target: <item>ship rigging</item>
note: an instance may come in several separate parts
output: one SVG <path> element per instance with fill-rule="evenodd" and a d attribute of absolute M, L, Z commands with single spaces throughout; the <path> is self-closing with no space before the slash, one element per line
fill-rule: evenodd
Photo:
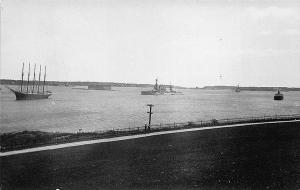
<path fill-rule="evenodd" d="M 40 64 L 39 75 L 39 80 L 37 85 L 37 89 L 35 90 L 36 85 L 35 83 L 36 81 L 35 76 L 36 64 L 34 67 L 34 73 L 32 85 L 32 90 L 28 89 L 30 88 L 30 62 L 29 64 L 27 80 L 26 90 L 27 91 L 23 90 L 24 84 L 24 62 L 22 68 L 21 83 L 20 90 L 16 90 L 9 87 L 6 88 L 8 88 L 15 94 L 16 98 L 16 100 L 26 100 L 43 99 L 47 99 L 50 95 L 51 97 L 52 93 L 48 91 L 45 91 L 46 77 L 46 67 L 45 65 L 44 74 L 44 78 L 43 83 L 42 90 L 40 90 L 41 76 L 41 66 Z"/>

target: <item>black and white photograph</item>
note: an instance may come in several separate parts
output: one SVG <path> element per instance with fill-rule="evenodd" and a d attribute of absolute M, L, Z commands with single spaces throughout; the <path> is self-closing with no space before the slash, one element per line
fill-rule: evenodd
<path fill-rule="evenodd" d="M 202 190 L 300 190 L 300 0 L 0 0 L 0 190 L 179 190 L 197 189 Z"/>

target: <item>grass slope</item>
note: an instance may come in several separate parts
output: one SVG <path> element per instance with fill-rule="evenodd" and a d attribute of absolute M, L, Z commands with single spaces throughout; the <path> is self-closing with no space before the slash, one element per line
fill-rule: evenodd
<path fill-rule="evenodd" d="M 300 122 L 288 123 L 218 129 L 172 134 L 107 143 L 89 145 L 3 157 L 1 157 L 1 189 L 127 189 L 260 189 L 300 189 Z"/>

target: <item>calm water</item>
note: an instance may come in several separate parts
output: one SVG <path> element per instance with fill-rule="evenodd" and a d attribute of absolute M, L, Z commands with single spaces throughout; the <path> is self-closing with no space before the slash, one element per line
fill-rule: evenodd
<path fill-rule="evenodd" d="M 113 91 L 82 90 L 65 87 L 48 87 L 53 93 L 50 99 L 44 100 L 22 101 L 16 101 L 14 95 L 1 85 L 1 132 L 7 132 L 25 130 L 60 131 L 71 132 L 75 132 L 81 129 L 85 131 L 102 130 L 117 128 L 122 128 L 143 126 L 148 120 L 147 112 L 149 108 L 145 105 L 150 103 L 154 104 L 153 124 L 205 120 L 213 118 L 228 118 L 248 116 L 257 116 L 281 114 L 300 114 L 300 92 L 284 92 L 285 97 L 285 101 L 273 101 L 274 92 L 257 92 L 243 91 L 239 93 L 227 91 L 189 90 L 191 89 L 180 90 L 184 95 L 141 96 L 140 91 L 146 89 L 138 88 L 113 88 Z"/>

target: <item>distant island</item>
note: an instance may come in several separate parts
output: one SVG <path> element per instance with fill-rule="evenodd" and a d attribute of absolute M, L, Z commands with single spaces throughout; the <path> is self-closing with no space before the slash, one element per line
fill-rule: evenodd
<path fill-rule="evenodd" d="M 46 85 L 51 86 L 83 86 L 102 85 L 109 85 L 113 87 L 138 87 L 149 88 L 153 88 L 154 85 L 152 84 L 144 84 L 130 83 L 126 83 L 108 82 L 92 82 L 84 81 L 86 82 L 78 81 L 46 81 Z M 21 85 L 21 80 L 5 79 L 0 79 L 0 84 L 3 85 Z M 183 87 L 177 86 L 173 86 L 173 88 L 185 88 Z M 168 86 L 170 85 L 166 85 L 164 86 Z M 31 80 L 30 83 L 32 82 Z M 26 82 L 25 83 L 26 85 Z"/>
<path fill-rule="evenodd" d="M 288 87 L 240 87 L 238 88 L 242 91 L 277 91 L 275 90 L 280 89 L 282 91 L 300 91 L 300 88 Z M 197 88 L 195 89 L 210 90 L 235 90 L 236 88 L 236 86 L 206 86 L 202 88 L 195 87 Z"/>
<path fill-rule="evenodd" d="M 136 87 L 149 88 L 153 88 L 154 84 L 147 84 L 127 83 L 108 82 L 104 82 L 74 81 L 46 81 L 46 85 L 51 86 L 64 86 L 68 87 L 75 86 L 82 86 L 103 85 L 108 85 L 112 87 Z M 275 91 L 279 88 L 282 91 L 300 91 L 300 88 L 292 87 L 241 87 L 242 86 L 239 87 L 241 91 Z M 237 86 L 222 86 L 218 85 L 220 86 L 209 86 L 190 88 L 179 86 L 173 86 L 173 88 L 182 89 L 189 89 L 210 90 L 235 90 Z M 22 80 L 5 79 L 0 79 L 0 84 L 3 85 L 20 85 Z M 162 85 L 167 87 L 171 85 L 169 85 Z M 32 82 L 31 80 L 30 83 Z"/>

